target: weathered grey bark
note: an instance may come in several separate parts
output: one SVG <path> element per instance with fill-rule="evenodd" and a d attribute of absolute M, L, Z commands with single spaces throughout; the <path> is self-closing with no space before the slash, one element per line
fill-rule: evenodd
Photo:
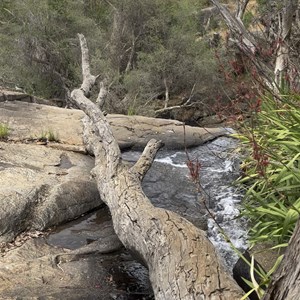
<path fill-rule="evenodd" d="M 166 77 L 164 77 L 163 82 L 164 82 L 165 90 L 165 101 L 164 108 L 167 108 L 168 107 L 169 99 L 169 88 Z"/>
<path fill-rule="evenodd" d="M 243 51 L 244 52 L 248 54 L 255 54 L 257 50 L 257 47 L 256 42 L 254 38 L 251 34 L 239 20 L 231 14 L 227 7 L 223 5 L 217 0 L 210 0 L 219 10 L 222 16 L 233 35 L 237 40 L 237 44 Z"/>
<path fill-rule="evenodd" d="M 148 267 L 151 281 L 156 299 L 176 300 L 193 299 L 225 299 L 232 300 L 241 298 L 242 292 L 220 263 L 213 246 L 208 240 L 204 232 L 198 229 L 185 219 L 170 211 L 154 207 L 142 191 L 141 180 L 149 168 L 160 146 L 160 141 L 150 140 L 139 160 L 133 167 L 129 167 L 122 163 L 120 149 L 104 116 L 100 109 L 85 97 L 90 88 L 87 83 L 92 84 L 90 78 L 94 78 L 88 73 L 83 73 L 83 83 L 81 88 L 73 90 L 71 96 L 74 102 L 87 114 L 94 126 L 94 130 L 90 136 L 89 142 L 95 156 L 95 166 L 93 173 L 96 179 L 100 196 L 110 209 L 116 233 L 124 245 L 144 261 Z M 82 55 L 86 56 L 82 61 L 83 65 L 88 63 L 88 52 L 84 37 L 80 35 Z M 90 70 L 87 66 L 83 66 L 83 72 Z"/>
<path fill-rule="evenodd" d="M 263 300 L 294 300 L 299 299 L 300 295 L 300 263 L 299 265 L 300 257 L 300 219 L 299 219 L 293 234 L 290 240 L 285 256 L 278 269 L 273 277 L 271 282 L 264 296 Z"/>
<path fill-rule="evenodd" d="M 241 23 L 246 9 L 249 2 L 249 0 L 238 0 L 238 5 L 236 13 L 236 17 Z"/>
<path fill-rule="evenodd" d="M 293 22 L 293 18 L 294 14 L 297 9 L 298 5 L 298 0 L 285 0 L 284 5 L 282 10 L 279 14 L 279 33 L 277 39 L 277 49 L 275 67 L 274 74 L 275 72 L 275 82 L 278 88 L 282 88 L 287 84 L 286 76 L 288 76 L 289 66 L 289 62 L 290 58 L 289 55 L 289 40 L 291 32 Z"/>
<path fill-rule="evenodd" d="M 262 81 L 265 85 L 271 89 L 276 85 L 273 79 L 273 71 L 269 67 L 259 55 L 259 49 L 255 38 L 252 34 L 244 25 L 242 21 L 231 13 L 228 8 L 220 3 L 219 0 L 210 0 L 218 9 L 231 33 L 235 44 L 240 50 L 248 59 L 256 69 Z"/>
<path fill-rule="evenodd" d="M 102 109 L 106 99 L 108 92 L 107 82 L 105 78 L 104 80 L 100 82 L 100 87 L 98 96 L 96 102 L 100 109 Z"/>

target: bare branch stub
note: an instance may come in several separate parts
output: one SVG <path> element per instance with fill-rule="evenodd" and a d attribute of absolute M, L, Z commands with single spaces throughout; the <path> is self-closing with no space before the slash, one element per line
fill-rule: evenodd
<path fill-rule="evenodd" d="M 163 145 L 161 141 L 156 141 L 155 139 L 151 139 L 146 146 L 142 154 L 139 159 L 131 169 L 131 172 L 136 173 L 140 181 L 142 180 L 147 172 L 150 168 L 155 158 L 157 152 Z"/>
<path fill-rule="evenodd" d="M 99 85 L 100 85 L 100 88 L 98 96 L 96 102 L 100 109 L 102 109 L 104 105 L 108 92 L 107 84 L 105 79 L 101 81 Z"/>
<path fill-rule="evenodd" d="M 78 34 L 78 37 L 80 42 L 82 57 L 82 70 L 83 80 L 82 84 L 80 88 L 84 93 L 84 96 L 89 97 L 91 88 L 93 87 L 97 78 L 96 76 L 91 75 L 90 71 L 89 54 L 89 53 L 86 40 L 83 34 Z"/>

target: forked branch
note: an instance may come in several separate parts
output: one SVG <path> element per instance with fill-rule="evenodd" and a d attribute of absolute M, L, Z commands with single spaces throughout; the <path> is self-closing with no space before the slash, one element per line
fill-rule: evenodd
<path fill-rule="evenodd" d="M 99 106 L 91 102 L 87 97 L 92 86 L 95 82 L 95 77 L 90 74 L 87 46 L 83 35 L 79 35 L 82 53 L 83 73 L 83 86 L 79 89 L 75 89 L 71 94 L 72 99 L 88 116 L 92 123 L 93 129 L 89 132 L 92 150 L 95 156 L 95 166 L 93 170 L 97 183 L 100 196 L 110 209 L 115 230 L 120 240 L 126 248 L 137 254 L 148 266 L 150 279 L 156 300 L 184 300 L 197 299 L 236 300 L 241 298 L 242 292 L 220 263 L 213 246 L 208 240 L 204 232 L 194 226 L 189 222 L 176 214 L 166 210 L 154 207 L 141 189 L 141 180 L 150 167 L 161 144 L 153 139 L 149 142 L 137 163 L 132 168 L 122 163 L 120 150 L 108 123 Z"/>

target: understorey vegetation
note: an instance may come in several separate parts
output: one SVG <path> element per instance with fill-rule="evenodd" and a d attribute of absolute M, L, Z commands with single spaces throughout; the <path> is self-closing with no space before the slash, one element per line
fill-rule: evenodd
<path fill-rule="evenodd" d="M 247 184 L 247 201 L 245 201 L 245 209 L 243 212 L 254 224 L 250 231 L 251 243 L 266 241 L 267 242 L 284 243 L 288 241 L 292 234 L 297 220 L 299 216 L 300 202 L 300 171 L 299 167 L 300 151 L 300 117 L 299 96 L 291 94 L 288 95 L 282 95 L 280 99 L 270 96 L 265 96 L 262 101 L 261 110 L 256 116 L 253 127 L 248 133 L 241 137 L 244 142 L 252 148 L 251 153 L 244 163 L 243 168 L 246 176 L 240 181 Z"/>
<path fill-rule="evenodd" d="M 238 10 L 233 16 L 226 7 L 216 0 L 211 0 L 219 9 L 230 32 L 231 50 L 233 45 L 236 50 L 229 60 L 217 53 L 216 58 L 219 65 L 219 69 L 226 81 L 230 82 L 235 92 L 235 96 L 229 99 L 226 105 L 217 103 L 215 107 L 217 115 L 222 119 L 230 120 L 239 129 L 236 137 L 240 138 L 243 144 L 243 154 L 245 158 L 241 167 L 243 173 L 239 181 L 244 186 L 246 193 L 242 214 L 249 219 L 249 237 L 251 246 L 262 243 L 273 249 L 278 249 L 278 260 L 269 274 L 256 270 L 262 278 L 261 282 L 257 282 L 253 275 L 248 283 L 256 293 L 259 299 L 287 299 L 287 295 L 280 291 L 280 284 L 276 280 L 280 273 L 285 279 L 294 276 L 286 268 L 292 268 L 292 262 L 288 263 L 292 256 L 297 257 L 299 253 L 296 244 L 299 239 L 298 235 L 300 206 L 300 171 L 299 167 L 300 145 L 300 135 L 299 68 L 298 51 L 299 20 L 295 12 L 299 11 L 298 1 L 238 1 L 240 9 L 244 5 L 248 10 Z M 281 288 L 291 295 L 297 288 L 285 281 Z M 270 274 L 276 270 L 285 253 L 284 259 L 277 271 L 277 277 Z M 261 289 L 264 285 L 268 286 L 266 293 Z M 252 274 L 254 272 L 254 265 L 252 260 L 251 265 Z"/>
<path fill-rule="evenodd" d="M 81 70 L 76 58 L 79 54 L 74 36 L 79 32 L 83 32 L 90 42 L 91 56 L 91 67 L 96 70 L 100 68 L 105 71 L 105 85 L 109 91 L 105 109 L 109 112 L 117 112 L 130 115 L 135 114 L 153 115 L 155 110 L 175 104 L 182 104 L 190 98 L 205 103 L 208 107 L 213 98 L 214 83 L 220 80 L 215 72 L 215 63 L 209 42 L 210 36 L 205 37 L 205 33 L 210 33 L 213 26 L 208 24 L 205 31 L 203 25 L 207 20 L 200 11 L 210 3 L 206 1 L 190 0 L 178 1 L 146 0 L 140 1 L 126 0 L 122 1 L 88 0 L 84 1 L 70 0 L 43 0 L 39 1 L 27 0 L 4 1 L 0 2 L 0 62 L 2 67 L 0 71 L 0 86 L 20 89 L 32 95 L 48 98 L 69 100 L 69 90 L 80 83 Z"/>
<path fill-rule="evenodd" d="M 6 139 L 8 137 L 9 133 L 9 128 L 7 124 L 0 123 L 0 140 L 2 139 Z"/>

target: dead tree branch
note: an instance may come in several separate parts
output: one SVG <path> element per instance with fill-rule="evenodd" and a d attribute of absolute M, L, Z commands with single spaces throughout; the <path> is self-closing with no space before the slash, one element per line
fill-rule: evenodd
<path fill-rule="evenodd" d="M 245 13 L 247 6 L 249 2 L 249 0 L 238 0 L 238 7 L 236 13 L 236 17 L 241 23 L 243 18 L 243 17 Z"/>
<path fill-rule="evenodd" d="M 140 181 L 149 168 L 161 143 L 153 140 L 149 142 L 137 163 L 131 168 L 122 163 L 120 150 L 107 121 L 99 107 L 90 101 L 86 96 L 95 82 L 95 76 L 91 76 L 89 67 L 85 65 L 82 69 L 84 73 L 82 87 L 71 92 L 72 99 L 87 115 L 93 124 L 94 128 L 90 133 L 91 148 L 95 156 L 95 167 L 93 171 L 101 198 L 108 206 L 111 212 L 115 230 L 119 238 L 126 248 L 130 250 L 143 260 L 149 269 L 150 280 L 157 300 L 164 299 L 180 300 L 201 299 L 237 300 L 242 296 L 242 292 L 231 277 L 224 269 L 217 256 L 214 248 L 207 238 L 205 233 L 183 218 L 172 212 L 154 207 L 145 195 L 142 190 Z M 83 35 L 79 35 L 82 54 L 82 63 L 87 65 L 88 59 L 87 45 Z"/>

